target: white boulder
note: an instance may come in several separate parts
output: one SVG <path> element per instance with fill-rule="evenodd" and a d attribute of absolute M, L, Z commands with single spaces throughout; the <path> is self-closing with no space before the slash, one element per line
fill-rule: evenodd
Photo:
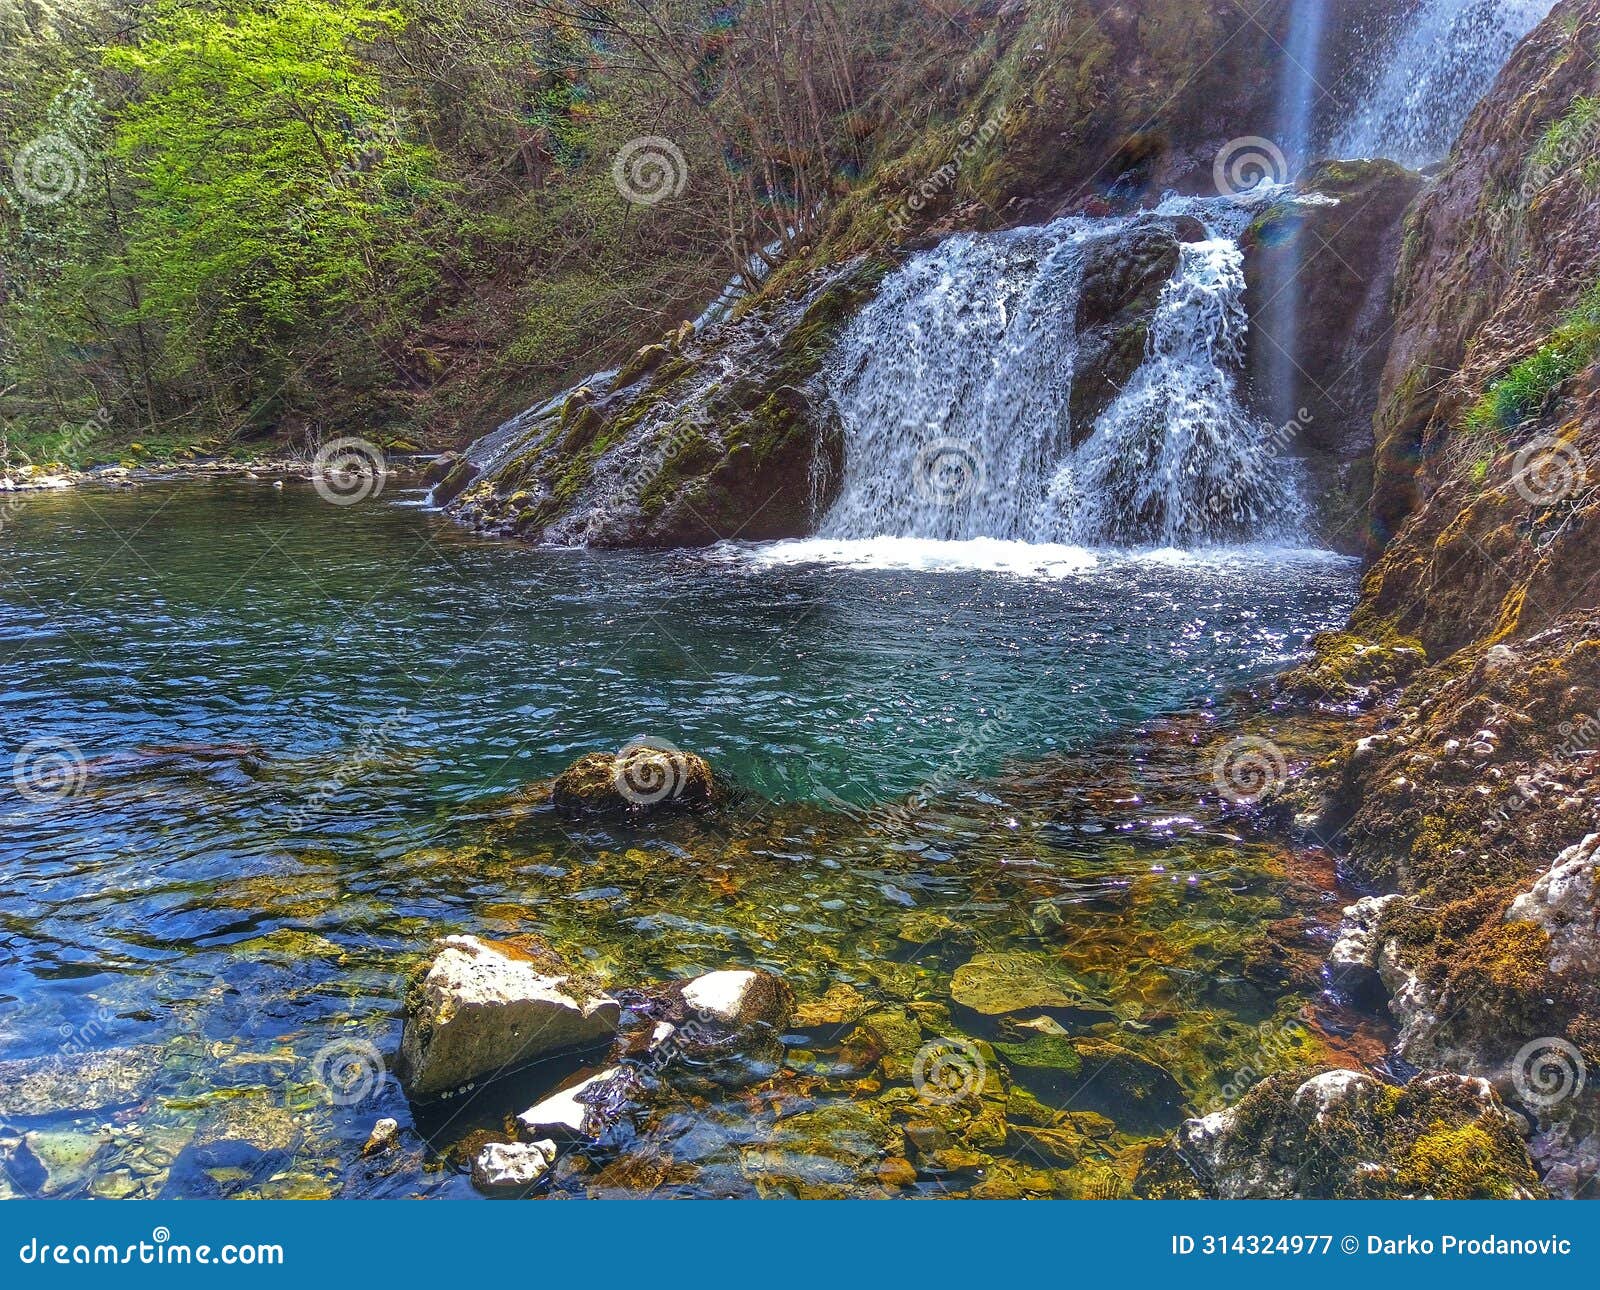
<path fill-rule="evenodd" d="M 586 987 L 546 955 L 533 955 L 517 946 L 487 941 L 471 936 L 453 936 L 436 943 L 435 956 L 418 990 L 409 1001 L 400 1054 L 400 1073 L 410 1095 L 425 1099 L 449 1093 L 472 1081 L 512 1071 L 551 1056 L 604 1043 L 615 1035 L 621 1011 L 616 999 Z"/>

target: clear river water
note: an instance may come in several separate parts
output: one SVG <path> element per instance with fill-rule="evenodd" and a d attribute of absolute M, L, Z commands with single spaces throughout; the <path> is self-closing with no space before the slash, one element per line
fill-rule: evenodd
<path fill-rule="evenodd" d="M 1286 918 L 1314 939 L 1328 907 L 1316 861 L 1233 831 L 1189 755 L 1225 693 L 1280 669 L 1351 609 L 1356 569 L 1338 556 L 1273 548 L 1125 553 L 998 542 L 826 541 L 662 554 L 537 550 L 468 537 L 398 486 L 359 506 L 334 507 L 294 480 L 285 486 L 185 482 L 20 498 L 0 531 L 0 745 L 19 770 L 53 755 L 71 792 L 0 790 L 0 1189 L 58 1195 L 469 1195 L 462 1140 L 495 1120 L 493 1109 L 419 1122 L 390 1076 L 333 1099 L 317 1076 L 330 1044 L 396 1051 L 405 981 L 437 934 L 537 932 L 611 982 L 642 982 L 742 963 L 781 971 L 803 1003 L 831 997 L 838 1018 L 792 1035 L 785 1070 L 760 1092 L 686 1103 L 600 1155 L 566 1157 L 552 1188 L 570 1194 L 859 1194 L 905 1146 L 905 1048 L 949 1036 L 1006 1069 L 999 1124 L 926 1149 L 917 1191 L 936 1194 L 1097 1194 L 1122 1186 L 1128 1152 L 1259 1057 L 1261 1027 L 1301 1015 L 1316 992 L 1274 970 L 1261 931 Z M 537 785 L 577 756 L 645 735 L 702 752 L 750 794 L 733 818 L 642 827 L 564 825 L 545 810 Z M 1036 1033 L 955 998 L 954 973 L 979 960 L 1001 974 L 1067 972 L 1100 1002 L 1066 1024 L 1138 1056 L 1127 1088 L 1065 1089 Z M 406 1148 L 366 1162 L 358 1152 L 376 1117 L 399 1118 Z M 1170 1097 L 1133 1087 L 1159 1065 Z"/>

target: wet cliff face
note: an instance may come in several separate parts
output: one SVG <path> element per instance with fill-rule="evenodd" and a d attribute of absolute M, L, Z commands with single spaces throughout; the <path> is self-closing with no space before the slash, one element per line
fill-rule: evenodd
<path fill-rule="evenodd" d="M 1316 507 L 1315 532 L 1320 545 L 1359 553 L 1367 542 L 1367 508 L 1372 489 L 1373 418 L 1393 321 L 1391 300 L 1405 214 L 1424 184 L 1420 176 L 1391 161 L 1324 162 L 1309 169 L 1297 186 L 1312 199 L 1277 204 L 1253 224 L 1245 239 L 1250 327 L 1247 342 L 1247 376 L 1254 404 L 1304 461 Z"/>
<path fill-rule="evenodd" d="M 1515 362 L 1538 351 L 1594 278 L 1600 255 L 1600 224 L 1594 220 L 1593 166 L 1597 136 L 1582 101 L 1600 91 L 1600 70 L 1595 61 L 1595 6 L 1565 0 L 1520 48 L 1464 130 L 1447 166 L 1410 218 L 1397 279 L 1396 327 L 1384 376 L 1375 428 L 1380 460 L 1374 510 L 1383 524 L 1378 540 L 1392 536 L 1421 499 L 1459 472 L 1464 456 L 1493 451 L 1501 438 L 1465 433 L 1467 412 Z"/>
<path fill-rule="evenodd" d="M 1321 641 L 1318 657 L 1288 681 L 1288 693 L 1362 711 L 1350 743 L 1289 794 L 1303 827 L 1343 851 L 1351 880 L 1399 897 L 1384 907 L 1369 955 L 1401 1028 L 1399 1054 L 1411 1062 L 1487 1076 L 1537 1127 L 1531 1146 L 1553 1191 L 1580 1190 L 1594 1171 L 1600 1103 L 1582 1076 L 1600 1061 L 1600 988 L 1590 944 L 1600 913 L 1591 835 L 1600 816 L 1600 405 L 1600 110 L 1600 0 L 1564 0 L 1521 48 L 1469 123 L 1447 165 L 1410 213 L 1397 279 L 1395 333 L 1379 396 L 1374 509 L 1383 543 L 1349 633 Z M 1569 1073 L 1564 1086 L 1544 1091 L 1539 1082 L 1553 1062 Z"/>

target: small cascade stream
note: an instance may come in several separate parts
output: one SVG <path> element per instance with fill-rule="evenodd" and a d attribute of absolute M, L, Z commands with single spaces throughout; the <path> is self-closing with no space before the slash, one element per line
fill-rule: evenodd
<path fill-rule="evenodd" d="M 1269 451 L 1266 430 L 1243 408 L 1237 381 L 1245 329 L 1243 256 L 1237 240 L 1254 206 L 1226 199 L 1171 199 L 1152 214 L 1113 219 L 1067 218 L 1040 228 L 952 238 L 907 262 L 856 320 L 839 345 L 831 390 L 846 430 L 846 474 L 841 493 L 820 529 L 825 540 L 888 536 L 953 541 L 990 539 L 1094 545 L 1190 546 L 1209 542 L 1292 537 L 1300 509 L 1292 464 Z M 1085 266 L 1091 253 L 1140 225 L 1179 216 L 1200 220 L 1207 237 L 1180 245 L 1178 264 L 1150 323 L 1143 363 L 1093 425 L 1075 426 L 1071 415 L 1076 315 Z"/>

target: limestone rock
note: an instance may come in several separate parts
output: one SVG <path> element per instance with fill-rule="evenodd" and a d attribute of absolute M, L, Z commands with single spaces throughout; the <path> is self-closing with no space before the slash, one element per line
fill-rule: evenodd
<path fill-rule="evenodd" d="M 1378 931 L 1383 911 L 1400 897 L 1396 895 L 1363 898 L 1345 909 L 1344 918 L 1328 959 L 1329 974 L 1334 985 L 1360 1002 L 1377 1002 L 1383 993 L 1378 970 L 1379 946 Z"/>
<path fill-rule="evenodd" d="M 1600 972 L 1600 892 L 1595 885 L 1600 864 L 1600 833 L 1592 833 L 1560 853 L 1550 870 L 1535 881 L 1531 890 L 1515 898 L 1505 916 L 1505 921 L 1535 923 L 1550 935 L 1551 971 L 1582 973 L 1592 978 Z"/>
<path fill-rule="evenodd" d="M 560 969 L 552 957 L 515 944 L 485 941 L 473 936 L 453 936 L 436 943 L 434 958 L 422 981 L 409 998 L 400 1054 L 400 1075 L 410 1096 L 423 1100 L 445 1094 L 473 1080 L 511 1071 L 557 1054 L 603 1044 L 615 1035 L 620 1013 L 617 1001 Z"/>
<path fill-rule="evenodd" d="M 547 1139 L 530 1143 L 492 1143 L 484 1146 L 475 1159 L 472 1168 L 472 1181 L 480 1190 L 489 1191 L 526 1190 L 542 1180 L 548 1173 L 557 1153 L 556 1144 Z"/>

